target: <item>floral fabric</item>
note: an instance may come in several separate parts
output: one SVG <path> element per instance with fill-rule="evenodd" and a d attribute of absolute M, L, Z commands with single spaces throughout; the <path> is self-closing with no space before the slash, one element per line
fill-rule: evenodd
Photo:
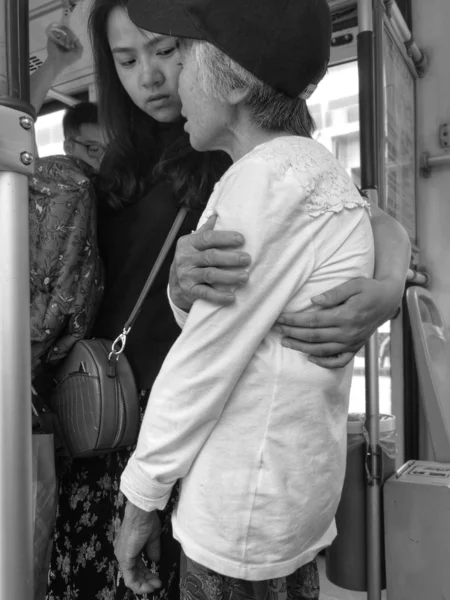
<path fill-rule="evenodd" d="M 39 159 L 36 174 L 29 182 L 30 273 L 31 333 L 33 370 L 42 362 L 56 363 L 66 356 L 76 341 L 87 336 L 99 305 L 103 290 L 102 266 L 97 245 L 97 223 L 95 197 L 90 181 L 93 173 L 85 162 L 64 156 L 52 156 Z"/>
<path fill-rule="evenodd" d="M 191 560 L 182 553 L 181 562 L 181 600 L 319 600 L 320 590 L 318 568 L 315 560 L 301 567 L 289 576 L 263 581 L 246 581 L 221 575 Z"/>
<path fill-rule="evenodd" d="M 49 576 L 49 584 L 46 600 L 179 600 L 179 577 L 180 545 L 172 538 L 171 515 L 177 496 L 176 488 L 165 510 L 159 513 L 162 528 L 161 539 L 161 560 L 157 569 L 164 586 L 153 594 L 136 595 L 124 585 L 114 554 L 113 542 L 122 522 L 126 500 L 119 489 L 120 477 L 132 452 L 131 447 L 129 450 L 92 458 L 73 461 L 71 469 L 61 478 L 52 560 Z M 141 393 L 141 408 L 143 411 L 149 393 Z"/>

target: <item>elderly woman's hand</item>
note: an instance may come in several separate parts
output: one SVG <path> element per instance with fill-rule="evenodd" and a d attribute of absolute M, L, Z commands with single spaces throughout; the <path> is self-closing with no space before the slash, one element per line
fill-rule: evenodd
<path fill-rule="evenodd" d="M 229 305 L 235 301 L 234 289 L 238 286 L 243 285 L 248 279 L 248 274 L 245 269 L 251 263 L 251 257 L 238 248 L 244 244 L 244 237 L 236 232 L 214 231 L 214 227 L 217 217 L 213 216 L 196 232 L 179 239 L 174 260 L 171 267 L 169 285 L 171 299 L 178 308 L 189 311 L 195 299 L 205 299 L 213 303 L 221 305 Z"/>
<path fill-rule="evenodd" d="M 349 363 L 357 352 L 380 325 L 393 316 L 400 304 L 403 292 L 403 286 L 396 285 L 391 281 L 359 278 L 350 281 L 312 299 L 313 304 L 322 308 L 316 312 L 286 313 L 281 316 L 277 323 L 284 335 L 283 345 L 307 354 L 310 361 L 327 368 L 339 368 Z"/>
<path fill-rule="evenodd" d="M 163 585 L 157 575 L 153 573 L 152 569 L 145 564 L 142 557 L 142 552 L 144 548 L 148 558 L 151 562 L 158 562 L 160 558 L 160 539 L 161 525 L 156 511 L 147 512 L 129 502 L 126 506 L 123 522 L 114 542 L 114 550 L 125 585 L 137 594 L 152 593 Z"/>

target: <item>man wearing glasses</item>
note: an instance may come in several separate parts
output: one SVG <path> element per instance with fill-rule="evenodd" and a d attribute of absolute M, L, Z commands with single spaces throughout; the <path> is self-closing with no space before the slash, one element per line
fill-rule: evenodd
<path fill-rule="evenodd" d="M 106 140 L 98 120 L 98 110 L 96 104 L 89 102 L 82 102 L 68 109 L 65 114 L 63 119 L 64 145 L 64 150 L 67 156 L 81 159 L 97 171 L 100 169 L 100 165 L 105 152 Z"/>

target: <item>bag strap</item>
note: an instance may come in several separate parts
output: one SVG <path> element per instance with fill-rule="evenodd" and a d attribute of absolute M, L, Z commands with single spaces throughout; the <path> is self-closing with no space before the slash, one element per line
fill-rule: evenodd
<path fill-rule="evenodd" d="M 116 360 L 124 350 L 126 343 L 126 339 L 138 316 L 142 307 L 143 303 L 155 280 L 170 250 L 181 227 L 187 213 L 187 209 L 183 206 L 179 211 L 154 264 L 144 286 L 130 315 L 124 326 L 122 333 L 114 341 L 111 348 L 110 359 L 115 355 Z"/>

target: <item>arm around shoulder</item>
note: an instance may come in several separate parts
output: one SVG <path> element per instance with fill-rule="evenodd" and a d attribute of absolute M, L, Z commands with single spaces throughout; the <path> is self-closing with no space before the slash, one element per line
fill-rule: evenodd
<path fill-rule="evenodd" d="M 345 366 L 379 326 L 391 318 L 401 303 L 410 259 L 411 248 L 408 236 L 403 227 L 394 219 L 377 207 L 372 207 L 371 223 L 374 237 L 375 253 L 375 271 L 373 279 L 357 278 L 334 288 L 312 300 L 320 309 L 316 313 L 302 314 L 289 313 L 280 316 L 280 325 L 286 337 L 284 343 L 289 347 L 309 355 L 310 360 L 323 367 L 338 368 Z"/>
<path fill-rule="evenodd" d="M 246 267 L 251 263 L 250 255 L 238 249 L 245 243 L 244 237 L 237 232 L 213 230 L 218 216 L 214 215 L 198 230 L 178 240 L 175 256 L 170 270 L 169 287 L 169 296 L 174 312 L 178 309 L 189 312 L 194 301 L 198 299 L 204 299 L 218 305 L 229 305 L 235 301 L 234 289 L 247 281 Z"/>
<path fill-rule="evenodd" d="M 386 281 L 393 285 L 400 296 L 397 306 L 401 300 L 411 257 L 411 246 L 408 234 L 399 222 L 377 207 L 372 207 L 372 217 L 371 221 L 374 236 L 375 250 L 375 268 L 374 279 L 381 282 Z"/>

